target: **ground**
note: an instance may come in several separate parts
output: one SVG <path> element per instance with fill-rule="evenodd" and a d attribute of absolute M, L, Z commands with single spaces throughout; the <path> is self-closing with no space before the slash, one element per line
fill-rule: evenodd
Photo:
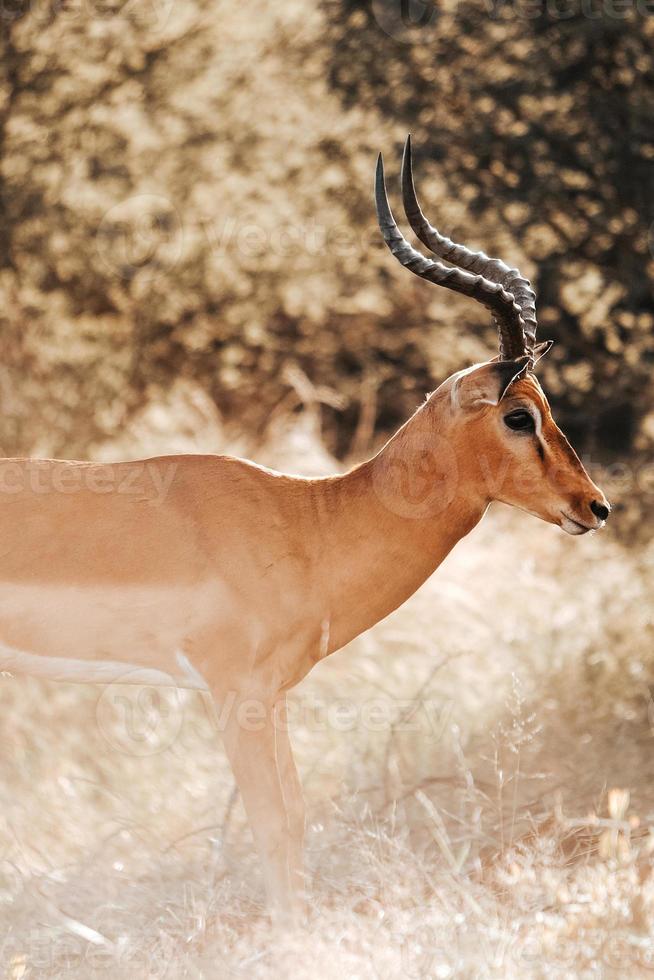
<path fill-rule="evenodd" d="M 65 978 L 247 978 L 598 977 L 647 976 L 654 970 L 654 833 L 652 616 L 654 549 L 625 547 L 616 526 L 578 540 L 523 514 L 497 506 L 404 608 L 313 671 L 293 695 L 292 734 L 309 810 L 308 853 L 311 917 L 306 929 L 280 930 L 270 924 L 264 910 L 260 870 L 209 708 L 196 692 L 165 699 L 148 690 L 67 685 L 3 677 L 0 686 L 0 975 L 15 980 Z M 290 430 L 274 453 L 289 468 L 319 470 L 331 464 L 307 435 Z"/>

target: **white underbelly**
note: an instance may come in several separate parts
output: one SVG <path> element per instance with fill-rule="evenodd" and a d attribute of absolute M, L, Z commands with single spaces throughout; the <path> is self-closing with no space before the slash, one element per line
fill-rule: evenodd
<path fill-rule="evenodd" d="M 0 672 L 34 675 L 62 681 L 160 684 L 194 688 L 207 687 L 192 661 L 194 648 L 214 623 L 230 619 L 228 591 L 214 583 L 196 587 L 132 586 L 56 586 L 0 583 Z M 220 606 L 227 606 L 221 617 Z"/>
<path fill-rule="evenodd" d="M 114 683 L 140 685 L 151 687 L 172 687 L 194 690 L 208 690 L 207 682 L 180 650 L 175 653 L 173 662 L 167 664 L 168 670 L 164 670 L 109 660 L 82 660 L 34 654 L 0 644 L 0 675 L 25 675 L 63 682 L 76 683 Z"/>

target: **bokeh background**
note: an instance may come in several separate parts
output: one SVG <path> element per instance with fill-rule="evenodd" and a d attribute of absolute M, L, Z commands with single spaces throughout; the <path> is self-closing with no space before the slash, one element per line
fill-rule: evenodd
<path fill-rule="evenodd" d="M 121 692 L 0 678 L 0 967 L 7 977 L 481 977 L 649 975 L 653 962 L 654 879 L 651 872 L 654 558 L 649 532 L 654 496 L 654 258 L 654 10 L 648 0 L 333 0 L 232 3 L 221 0 L 2 0 L 0 9 L 0 449 L 2 453 L 109 459 L 185 450 L 232 451 L 296 473 L 330 473 L 373 451 L 449 373 L 495 354 L 496 339 L 483 308 L 413 278 L 390 258 L 377 231 L 371 192 L 375 155 L 383 149 L 396 213 L 400 152 L 407 131 L 413 135 L 416 176 L 425 211 L 444 233 L 520 266 L 537 290 L 541 338 L 557 342 L 539 371 L 556 416 L 616 506 L 607 531 L 579 541 L 499 507 L 402 610 L 316 671 L 297 691 L 294 736 L 310 812 L 309 853 L 315 920 L 299 937 L 272 932 L 262 911 L 260 873 L 221 748 L 199 695 L 168 701 L 152 690 Z M 345 697 L 357 724 L 343 729 L 327 711 Z M 370 706 L 380 698 L 391 714 L 380 727 Z M 407 729 L 407 702 L 422 721 Z"/>
<path fill-rule="evenodd" d="M 541 334 L 558 342 L 542 373 L 560 418 L 581 449 L 610 460 L 650 451 L 654 437 L 650 376 L 654 355 L 652 295 L 654 24 L 644 0 L 531 0 L 427 3 L 420 0 L 260 4 L 157 0 L 72 0 L 68 2 L 4 0 L 0 108 L 2 348 L 2 448 L 7 454 L 38 448 L 61 455 L 86 454 L 121 429 L 134 412 L 181 380 L 199 386 L 224 417 L 260 433 L 293 392 L 287 372 L 297 366 L 322 393 L 325 439 L 341 458 L 347 453 L 363 411 L 376 431 L 396 427 L 433 383 L 494 347 L 486 311 L 414 280 L 391 262 L 376 230 L 371 190 L 375 154 L 382 148 L 394 179 L 404 136 L 412 132 L 420 191 L 431 216 L 446 233 L 504 256 L 531 277 L 538 292 Z"/>

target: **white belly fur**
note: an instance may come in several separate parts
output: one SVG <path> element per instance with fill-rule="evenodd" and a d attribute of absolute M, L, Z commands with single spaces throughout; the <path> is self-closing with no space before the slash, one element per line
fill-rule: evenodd
<path fill-rule="evenodd" d="M 132 665 L 122 662 L 79 660 L 39 655 L 10 648 L 0 644 L 0 674 L 15 675 L 27 675 L 56 681 L 74 683 L 113 683 L 145 685 L 151 687 L 171 687 L 194 690 L 209 690 L 207 683 L 200 673 L 196 670 L 185 655 L 179 651 L 175 655 L 178 670 L 174 673 Z"/>
<path fill-rule="evenodd" d="M 228 589 L 216 583 L 192 588 L 140 587 L 68 587 L 1 583 L 0 588 L 0 672 L 37 676 L 61 681 L 146 684 L 206 690 L 207 684 L 187 657 L 189 642 L 216 620 L 219 605 L 229 603 Z"/>

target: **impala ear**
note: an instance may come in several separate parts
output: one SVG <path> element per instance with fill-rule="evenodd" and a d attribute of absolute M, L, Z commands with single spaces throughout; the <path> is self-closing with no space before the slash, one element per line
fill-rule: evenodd
<path fill-rule="evenodd" d="M 554 343 L 554 340 L 548 340 L 540 343 L 535 346 L 533 354 L 533 363 L 535 364 L 549 352 Z"/>
<path fill-rule="evenodd" d="M 504 396 L 510 385 L 527 371 L 533 362 L 529 354 L 514 360 L 496 360 L 462 373 L 456 380 L 451 393 L 453 407 L 458 407 L 465 410 L 478 408 L 483 404 L 497 405 Z"/>
<path fill-rule="evenodd" d="M 498 361 L 494 363 L 494 371 L 499 380 L 499 391 L 496 402 L 496 405 L 502 400 L 512 383 L 520 378 L 526 373 L 533 361 L 529 354 L 514 360 L 504 361 Z"/>

